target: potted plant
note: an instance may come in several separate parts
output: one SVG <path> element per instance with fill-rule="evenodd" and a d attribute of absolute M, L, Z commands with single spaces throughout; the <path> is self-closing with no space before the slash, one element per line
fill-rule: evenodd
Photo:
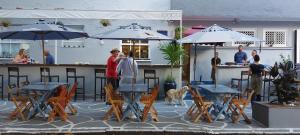
<path fill-rule="evenodd" d="M 277 99 L 272 101 L 271 102 L 271 103 L 275 103 L 277 100 L 277 103 L 282 104 L 289 104 L 295 101 L 298 96 L 299 96 L 298 93 L 297 89 L 293 84 L 297 74 L 296 70 L 293 67 L 293 62 L 289 59 L 291 58 L 286 58 L 282 55 L 280 55 L 282 59 L 282 63 L 281 61 L 278 66 L 277 62 L 272 68 L 270 74 L 274 79 L 273 82 L 275 86 L 275 90 L 272 93 L 272 94 L 277 96 Z"/>
<path fill-rule="evenodd" d="M 109 20 L 107 19 L 102 19 L 101 21 L 100 19 L 100 24 L 105 27 L 109 26 L 110 25 L 111 25 Z"/>
<path fill-rule="evenodd" d="M 160 51 L 161 49 L 162 53 L 164 56 L 163 58 L 168 61 L 168 65 L 169 63 L 171 67 L 171 75 L 168 76 L 165 81 L 164 86 L 165 93 L 170 89 L 176 89 L 176 85 L 175 78 L 173 76 L 173 70 L 174 66 L 179 66 L 181 58 L 185 57 L 186 55 L 184 50 L 182 46 L 175 41 L 172 42 L 163 44 L 160 47 Z"/>
<path fill-rule="evenodd" d="M 300 117 L 298 117 L 300 112 L 300 104 L 295 100 L 299 97 L 297 89 L 296 81 L 295 80 L 296 76 L 296 72 L 293 66 L 293 62 L 289 58 L 285 58 L 285 57 L 281 55 L 282 61 L 274 64 L 274 65 L 269 72 L 272 78 L 272 82 L 275 86 L 271 94 L 272 95 L 277 97 L 276 99 L 269 102 L 252 102 L 252 118 L 259 122 L 268 127 L 275 128 L 295 128 L 300 127 Z"/>
<path fill-rule="evenodd" d="M 8 20 L 2 20 L 1 23 L 2 26 L 5 27 L 9 27 L 11 24 L 12 23 Z"/>

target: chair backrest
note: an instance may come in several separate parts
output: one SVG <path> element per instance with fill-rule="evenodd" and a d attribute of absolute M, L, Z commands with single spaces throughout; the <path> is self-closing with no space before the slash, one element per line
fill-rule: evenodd
<path fill-rule="evenodd" d="M 112 100 L 113 94 L 112 93 L 112 89 L 108 87 L 108 85 L 104 87 L 106 94 L 106 95 L 108 102 L 112 103 L 112 102 L 113 98 Z"/>
<path fill-rule="evenodd" d="M 76 76 L 76 68 L 66 68 L 66 75 L 68 76 Z M 72 75 L 70 75 L 70 74 L 71 74 Z"/>
<path fill-rule="evenodd" d="M 71 90 L 69 90 L 67 97 L 67 102 L 69 102 L 74 96 L 77 89 L 77 87 L 78 83 L 76 82 L 72 85 Z"/>
<path fill-rule="evenodd" d="M 199 107 L 205 106 L 204 105 L 204 101 L 201 95 L 198 90 L 195 89 L 190 86 L 188 86 L 189 88 L 189 90 L 188 90 L 191 94 L 195 104 Z"/>
<path fill-rule="evenodd" d="M 145 69 L 144 72 L 144 78 L 149 77 L 156 77 L 156 71 L 154 70 Z"/>
<path fill-rule="evenodd" d="M 155 101 L 156 97 L 157 98 L 159 91 L 159 86 L 157 85 L 155 85 L 151 91 L 151 100 Z"/>
<path fill-rule="evenodd" d="M 14 73 L 18 75 L 19 75 L 19 68 L 17 67 L 8 67 L 8 75 L 12 75 L 10 74 Z"/>

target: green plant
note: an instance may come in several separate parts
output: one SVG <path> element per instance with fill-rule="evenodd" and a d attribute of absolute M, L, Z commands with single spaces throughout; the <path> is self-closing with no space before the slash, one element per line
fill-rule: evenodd
<path fill-rule="evenodd" d="M 175 38 L 176 40 L 180 39 L 180 37 L 184 30 L 184 27 L 182 27 L 182 31 L 180 33 L 180 27 L 176 27 L 175 30 Z"/>
<path fill-rule="evenodd" d="M 181 57 L 182 58 L 186 57 L 185 51 L 182 46 L 175 41 L 169 43 L 165 43 L 160 46 L 160 50 L 163 52 L 161 53 L 165 56 L 163 58 L 169 62 L 167 63 L 171 65 L 171 74 L 169 78 L 172 78 L 174 81 L 173 74 L 173 67 L 175 66 L 179 66 L 180 64 Z"/>
<path fill-rule="evenodd" d="M 11 22 L 8 20 L 1 20 L 1 24 L 3 27 L 7 27 L 11 25 Z"/>
<path fill-rule="evenodd" d="M 174 82 L 175 80 L 175 78 L 170 75 L 168 75 L 165 80 L 167 82 Z"/>
<path fill-rule="evenodd" d="M 111 25 L 109 20 L 107 19 L 102 19 L 101 21 L 100 19 L 100 24 L 105 27 L 109 26 L 110 25 Z"/>
<path fill-rule="evenodd" d="M 278 66 L 277 62 L 275 63 L 270 72 L 270 75 L 275 78 L 274 79 L 273 82 L 275 86 L 275 90 L 271 93 L 276 95 L 278 103 L 282 104 L 285 103 L 290 103 L 291 101 L 295 101 L 295 99 L 299 96 L 297 90 L 295 86 L 293 86 L 294 79 L 296 78 L 296 71 L 293 67 L 293 63 L 288 56 L 288 58 L 286 58 L 282 55 L 280 55 L 282 60 Z M 277 101 L 275 100 L 276 101 L 271 101 L 271 103 Z"/>

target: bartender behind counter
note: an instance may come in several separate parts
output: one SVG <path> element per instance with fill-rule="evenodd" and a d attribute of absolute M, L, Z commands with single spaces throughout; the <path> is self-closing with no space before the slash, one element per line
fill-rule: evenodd
<path fill-rule="evenodd" d="M 243 51 L 243 47 L 244 46 L 240 45 L 238 47 L 238 51 L 239 52 L 235 53 L 234 58 L 235 63 L 238 64 L 243 64 L 247 62 L 246 59 L 247 61 L 247 54 Z"/>

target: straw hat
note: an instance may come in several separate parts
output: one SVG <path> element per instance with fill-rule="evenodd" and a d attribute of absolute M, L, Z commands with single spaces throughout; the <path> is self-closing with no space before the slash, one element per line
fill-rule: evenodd
<path fill-rule="evenodd" d="M 118 52 L 120 52 L 118 48 L 114 48 L 109 52 L 112 53 L 113 53 L 117 51 Z"/>

